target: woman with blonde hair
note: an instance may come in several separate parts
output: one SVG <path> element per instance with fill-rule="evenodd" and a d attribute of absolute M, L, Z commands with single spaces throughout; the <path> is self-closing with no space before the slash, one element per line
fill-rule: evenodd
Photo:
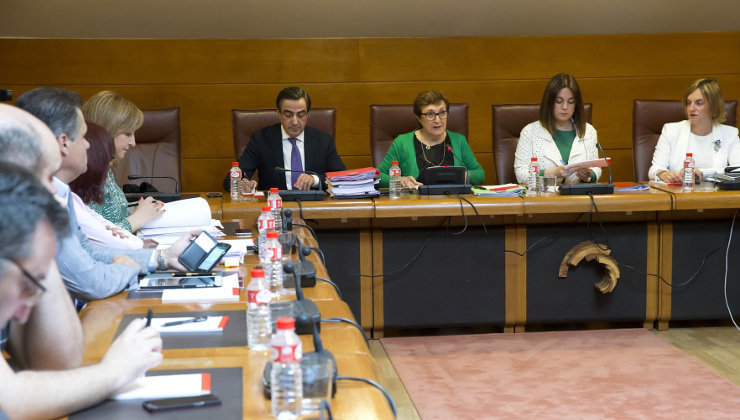
<path fill-rule="evenodd" d="M 695 161 L 694 173 L 696 181 L 701 182 L 704 174 L 711 175 L 717 172 L 723 173 L 725 167 L 740 165 L 740 141 L 737 128 L 722 124 L 727 117 L 719 85 L 715 79 L 704 78 L 695 81 L 686 90 L 682 99 L 687 120 L 665 124 L 656 146 L 649 172 L 649 179 L 669 183 L 678 183 L 683 181 L 683 163 L 687 153 L 692 153 Z"/>
<path fill-rule="evenodd" d="M 82 111 L 85 119 L 101 126 L 112 136 L 114 148 L 113 165 L 125 157 L 128 150 L 136 145 L 134 133 L 143 125 L 143 113 L 132 103 L 113 91 L 103 91 L 94 95 L 83 104 Z M 160 217 L 163 211 L 163 204 L 149 197 L 145 199 L 140 199 L 136 206 L 134 211 L 130 214 L 127 200 L 122 190 L 116 182 L 113 171 L 109 169 L 104 187 L 103 204 L 92 202 L 88 205 L 105 218 L 118 226 L 131 232 L 135 232 L 150 221 Z"/>

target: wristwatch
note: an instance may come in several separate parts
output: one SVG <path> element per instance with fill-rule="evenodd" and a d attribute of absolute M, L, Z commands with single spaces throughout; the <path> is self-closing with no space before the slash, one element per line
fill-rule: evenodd
<path fill-rule="evenodd" d="M 157 270 L 160 271 L 166 271 L 168 268 L 166 263 L 165 256 L 166 250 L 162 249 L 156 251 Z"/>

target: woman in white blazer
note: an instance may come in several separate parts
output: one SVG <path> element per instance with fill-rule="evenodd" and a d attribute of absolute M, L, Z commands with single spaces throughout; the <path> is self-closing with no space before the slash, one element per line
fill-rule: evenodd
<path fill-rule="evenodd" d="M 573 76 L 562 73 L 551 78 L 544 92 L 539 111 L 539 120 L 525 126 L 521 132 L 515 155 L 514 168 L 518 183 L 526 184 L 529 176 L 528 170 L 532 157 L 537 157 L 541 175 L 556 176 L 560 183 L 572 184 L 583 182 L 596 182 L 601 174 L 600 168 L 583 168 L 576 170 L 570 170 L 567 165 L 599 158 L 598 157 L 596 129 L 585 121 L 584 107 L 577 81 Z"/>
<path fill-rule="evenodd" d="M 656 146 L 649 172 L 649 179 L 669 183 L 683 182 L 683 164 L 687 153 L 692 153 L 695 161 L 694 175 L 697 182 L 701 182 L 704 174 L 710 175 L 716 172 L 724 172 L 724 167 L 740 165 L 740 141 L 737 128 L 721 124 L 727 118 L 719 85 L 715 79 L 707 78 L 697 80 L 689 86 L 682 98 L 685 106 L 685 113 L 688 119 L 680 122 L 665 124 Z"/>

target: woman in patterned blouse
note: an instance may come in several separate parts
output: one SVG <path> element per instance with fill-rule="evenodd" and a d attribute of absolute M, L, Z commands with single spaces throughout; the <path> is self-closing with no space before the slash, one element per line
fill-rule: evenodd
<path fill-rule="evenodd" d="M 112 166 L 125 157 L 129 148 L 136 146 L 134 133 L 143 123 L 143 113 L 135 105 L 118 94 L 111 91 L 102 91 L 92 96 L 83 106 L 82 111 L 85 119 L 93 122 L 103 127 L 112 135 L 115 151 Z M 89 204 L 91 208 L 116 225 L 131 232 L 135 232 L 150 221 L 160 217 L 164 210 L 163 204 L 149 197 L 145 199 L 140 199 L 134 211 L 129 215 L 128 203 L 122 190 L 117 184 L 112 170 L 109 169 L 104 187 L 103 205 L 93 202 Z"/>
<path fill-rule="evenodd" d="M 579 86 L 575 78 L 569 74 L 561 73 L 551 78 L 544 92 L 539 111 L 539 120 L 525 126 L 521 132 L 515 155 L 514 167 L 518 183 L 526 183 L 529 175 L 528 170 L 532 157 L 537 157 L 541 176 L 556 176 L 560 183 L 572 184 L 583 182 L 596 182 L 601 174 L 600 167 L 571 169 L 570 164 L 598 159 L 597 138 L 596 130 L 586 120 Z"/>

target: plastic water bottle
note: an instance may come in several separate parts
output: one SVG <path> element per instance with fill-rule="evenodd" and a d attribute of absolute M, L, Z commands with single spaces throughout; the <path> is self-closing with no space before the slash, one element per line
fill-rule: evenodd
<path fill-rule="evenodd" d="M 282 199 L 278 192 L 278 188 L 270 188 L 268 196 L 267 201 L 271 208 L 275 226 L 275 230 L 279 232 L 282 231 Z"/>
<path fill-rule="evenodd" d="M 247 313 L 247 333 L 248 347 L 253 350 L 262 351 L 267 350 L 269 346 L 272 331 L 271 314 L 269 306 L 272 296 L 265 278 L 265 270 L 261 268 L 253 268 L 251 271 L 251 280 L 246 288 L 248 306 Z"/>
<path fill-rule="evenodd" d="M 261 214 L 257 220 L 258 234 L 258 254 L 260 261 L 264 261 L 264 245 L 267 239 L 266 234 L 268 230 L 274 230 L 275 226 L 274 219 L 272 215 L 271 208 L 268 206 L 263 206 Z"/>
<path fill-rule="evenodd" d="M 236 202 L 240 201 L 241 197 L 241 186 L 242 172 L 239 166 L 239 162 L 232 162 L 232 166 L 230 170 L 230 189 L 231 201 Z"/>
<path fill-rule="evenodd" d="M 389 185 L 389 195 L 390 199 L 397 199 L 401 197 L 401 180 L 400 182 L 401 175 L 401 171 L 399 166 L 398 161 L 392 161 L 392 165 L 389 171 L 390 178 Z"/>
<path fill-rule="evenodd" d="M 295 323 L 294 318 L 278 318 L 277 323 L 277 332 L 273 336 L 270 343 L 271 349 L 271 359 L 273 363 L 271 373 L 271 395 L 272 413 L 274 417 L 280 420 L 295 419 L 300 415 L 303 394 L 302 373 L 300 365 L 302 357 L 302 343 L 294 331 Z"/>
<path fill-rule="evenodd" d="M 686 153 L 686 157 L 684 161 L 683 186 L 683 191 L 688 192 L 693 191 L 694 187 L 694 172 L 695 162 L 692 153 Z"/>
<path fill-rule="evenodd" d="M 539 166 L 537 157 L 532 157 L 531 162 L 528 168 L 528 178 L 527 183 L 528 195 L 531 194 L 533 195 L 536 194 L 537 186 L 537 179 L 539 175 Z"/>
<path fill-rule="evenodd" d="M 282 262 L 282 246 L 279 242 L 278 237 L 278 232 L 274 231 L 267 231 L 267 241 L 265 245 L 265 259 L 269 258 L 269 262 L 266 262 L 269 266 L 268 274 L 269 273 L 268 279 L 269 288 L 275 298 L 279 297 L 283 292 L 283 278 L 284 278 Z"/>

